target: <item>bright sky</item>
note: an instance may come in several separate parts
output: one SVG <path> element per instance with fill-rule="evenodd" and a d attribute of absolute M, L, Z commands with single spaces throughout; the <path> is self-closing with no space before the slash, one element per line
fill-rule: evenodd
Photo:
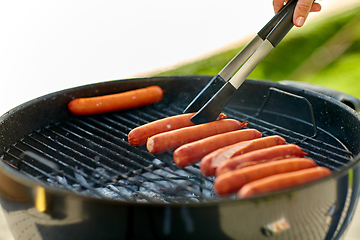
<path fill-rule="evenodd" d="M 146 0 L 120 1 L 115 0 L 96 1 L 92 0 L 74 1 L 19 0 L 17 1 L 1 1 L 0 6 L 0 68 L 1 88 L 0 115 L 22 103 L 45 94 L 67 88 L 90 83 L 130 77 L 142 73 L 192 59 L 238 41 L 244 37 L 257 32 L 273 15 L 272 0 L 205 0 L 184 0 L 180 1 Z M 315 13 L 318 17 L 337 7 L 338 0 L 322 0 L 323 12 Z M 350 3 L 359 0 L 346 0 Z"/>

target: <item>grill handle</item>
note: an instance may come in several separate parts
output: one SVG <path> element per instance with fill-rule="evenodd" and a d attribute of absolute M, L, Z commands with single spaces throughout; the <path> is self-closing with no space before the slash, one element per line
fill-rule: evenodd
<path fill-rule="evenodd" d="M 304 82 L 295 81 L 287 80 L 283 80 L 278 82 L 284 85 L 313 91 L 323 94 L 339 101 L 355 110 L 355 111 L 360 112 L 360 100 L 357 98 L 351 95 L 344 93 L 331 89 L 321 86 Z"/>

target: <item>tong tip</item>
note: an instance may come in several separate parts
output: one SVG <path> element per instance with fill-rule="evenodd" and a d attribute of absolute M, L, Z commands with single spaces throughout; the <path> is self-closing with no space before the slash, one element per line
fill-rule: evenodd
<path fill-rule="evenodd" d="M 195 114 L 191 117 L 191 121 L 196 124 L 200 124 L 209 122 L 214 121 L 218 118 L 219 115 L 230 100 L 237 90 L 230 82 L 227 82 L 227 83 L 223 85 L 221 89 Z"/>
<path fill-rule="evenodd" d="M 183 113 L 187 113 L 194 112 L 198 111 L 219 89 L 227 82 L 219 75 L 217 75 L 213 77 L 201 91 L 192 101 L 184 110 Z"/>

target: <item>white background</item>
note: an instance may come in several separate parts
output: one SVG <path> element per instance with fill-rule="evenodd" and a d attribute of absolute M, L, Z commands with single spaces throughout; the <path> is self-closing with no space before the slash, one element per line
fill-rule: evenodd
<path fill-rule="evenodd" d="M 92 0 L 78 1 L 18 0 L 20 1 L 1 1 L 0 6 L 0 69 L 1 88 L 0 101 L 0 115 L 24 102 L 51 92 L 89 83 L 125 78 L 171 65 L 190 60 L 231 44 L 257 32 L 274 15 L 271 0 L 205 0 L 184 0 L 180 1 L 148 0 L 116 1 L 112 0 L 96 1 Z M 323 9 L 322 13 L 312 13 L 310 17 L 319 17 L 338 6 L 339 0 L 322 0 Z M 358 0 L 346 0 L 347 4 Z M 341 6 L 347 5 L 341 0 Z"/>

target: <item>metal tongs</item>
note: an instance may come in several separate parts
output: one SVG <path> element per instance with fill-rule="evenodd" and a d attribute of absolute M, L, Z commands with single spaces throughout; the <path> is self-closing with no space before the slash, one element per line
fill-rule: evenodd
<path fill-rule="evenodd" d="M 256 35 L 219 73 L 215 76 L 209 82 L 192 101 L 185 109 L 183 113 L 196 112 L 196 113 L 191 119 L 192 123 L 199 124 L 216 120 L 221 112 L 230 100 L 237 90 L 256 67 L 267 55 L 283 38 L 290 30 L 293 26 L 293 22 L 292 19 L 297 0 L 289 0 L 275 15 Z"/>

